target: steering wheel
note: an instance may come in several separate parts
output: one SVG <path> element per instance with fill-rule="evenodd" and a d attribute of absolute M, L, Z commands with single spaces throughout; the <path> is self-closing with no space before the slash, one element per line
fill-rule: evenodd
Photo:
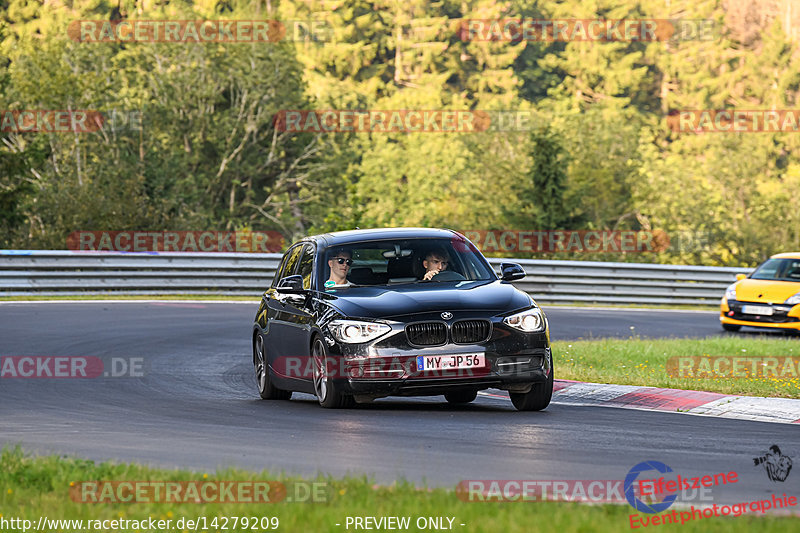
<path fill-rule="evenodd" d="M 467 280 L 464 276 L 457 272 L 450 270 L 446 270 L 440 272 L 432 277 L 430 281 L 442 282 L 461 281 Z"/>

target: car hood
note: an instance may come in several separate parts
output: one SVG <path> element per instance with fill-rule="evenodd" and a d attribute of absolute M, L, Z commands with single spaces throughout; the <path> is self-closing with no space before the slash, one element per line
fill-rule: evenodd
<path fill-rule="evenodd" d="M 412 314 L 440 311 L 484 310 L 493 314 L 523 308 L 530 305 L 530 297 L 507 282 L 490 281 L 423 283 L 389 286 L 373 286 L 353 287 L 325 292 L 337 298 L 329 302 L 347 316 L 369 318 L 389 318 Z"/>
<path fill-rule="evenodd" d="M 746 279 L 739 281 L 736 285 L 736 301 L 774 303 L 782 303 L 787 299 L 800 291 L 800 283 L 796 282 L 768 280 Z"/>

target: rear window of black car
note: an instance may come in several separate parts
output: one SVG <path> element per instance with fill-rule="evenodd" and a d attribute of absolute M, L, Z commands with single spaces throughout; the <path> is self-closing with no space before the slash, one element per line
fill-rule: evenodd
<path fill-rule="evenodd" d="M 447 281 L 463 281 L 492 280 L 497 278 L 478 251 L 460 239 L 396 239 L 392 240 L 367 241 L 331 247 L 323 251 L 320 263 L 320 288 L 330 275 L 328 259 L 338 254 L 343 250 L 351 255 L 352 261 L 347 277 L 350 283 L 356 285 L 383 285 L 399 283 L 429 283 L 422 280 L 426 270 L 422 263 L 433 252 L 437 254 L 446 253 L 448 262 L 447 270 L 454 274 L 448 274 Z"/>

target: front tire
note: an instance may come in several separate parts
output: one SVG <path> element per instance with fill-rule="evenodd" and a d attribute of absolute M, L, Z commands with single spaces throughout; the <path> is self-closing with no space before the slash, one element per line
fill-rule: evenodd
<path fill-rule="evenodd" d="M 257 333 L 254 338 L 253 348 L 254 352 L 253 356 L 254 366 L 259 393 L 262 399 L 269 400 L 287 400 L 291 398 L 292 392 L 280 389 L 273 385 L 269 375 L 269 369 L 264 348 L 264 342 L 261 334 Z"/>
<path fill-rule="evenodd" d="M 330 376 L 329 370 L 327 349 L 321 338 L 316 337 L 312 345 L 311 355 L 313 363 L 313 379 L 315 394 L 321 406 L 325 408 L 348 408 L 353 406 L 355 402 L 353 396 L 346 395 L 342 394 Z"/>
<path fill-rule="evenodd" d="M 742 326 L 738 325 L 722 323 L 722 328 L 726 331 L 732 332 L 736 332 L 740 330 Z"/>
<path fill-rule="evenodd" d="M 445 398 L 448 403 L 457 404 L 466 404 L 471 402 L 475 400 L 477 396 L 477 391 L 471 390 L 473 391 L 456 391 L 445 393 Z"/>
<path fill-rule="evenodd" d="M 518 411 L 539 411 L 545 409 L 550 403 L 552 396 L 554 380 L 554 371 L 551 364 L 550 374 L 546 382 L 534 384 L 529 392 L 525 393 L 510 393 L 509 395 L 513 405 Z"/>

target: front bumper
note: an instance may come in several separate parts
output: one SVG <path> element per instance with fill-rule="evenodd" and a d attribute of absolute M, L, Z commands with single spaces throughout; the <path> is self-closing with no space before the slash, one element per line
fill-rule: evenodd
<path fill-rule="evenodd" d="M 551 349 L 545 348 L 528 354 L 502 355 L 485 353 L 485 367 L 465 369 L 451 369 L 436 371 L 422 371 L 417 369 L 416 356 L 398 357 L 389 359 L 379 358 L 380 364 L 371 365 L 369 360 L 364 362 L 346 361 L 348 377 L 342 380 L 343 389 L 349 394 L 377 397 L 388 396 L 413 396 L 438 395 L 455 390 L 481 390 L 489 388 L 505 389 L 515 392 L 527 392 L 533 384 L 547 381 L 552 368 Z"/>
<path fill-rule="evenodd" d="M 405 323 L 396 322 L 392 327 L 394 331 L 372 343 L 351 345 L 328 341 L 330 354 L 338 359 L 339 373 L 337 383 L 346 394 L 365 397 L 438 395 L 457 390 L 479 390 L 495 388 L 517 392 L 528 392 L 533 384 L 547 381 L 552 371 L 552 359 L 549 340 L 549 329 L 535 333 L 523 333 L 502 323 L 502 318 L 493 316 L 490 336 L 486 341 L 473 344 L 456 344 L 450 338 L 446 344 L 435 346 L 415 346 L 410 343 L 405 331 Z M 417 357 L 464 355 L 481 353 L 485 360 L 484 366 L 465 369 L 451 369 L 434 371 L 417 369 Z M 469 316 L 465 313 L 453 320 L 488 317 Z M 415 316 L 414 323 L 434 317 Z"/>
<path fill-rule="evenodd" d="M 800 330 L 800 305 L 791 306 L 783 304 L 772 304 L 760 302 L 746 302 L 734 300 L 727 300 L 723 298 L 721 305 L 720 322 L 724 324 L 767 328 Z M 772 309 L 772 315 L 756 315 L 743 313 L 743 305 L 751 305 L 766 306 Z"/>

